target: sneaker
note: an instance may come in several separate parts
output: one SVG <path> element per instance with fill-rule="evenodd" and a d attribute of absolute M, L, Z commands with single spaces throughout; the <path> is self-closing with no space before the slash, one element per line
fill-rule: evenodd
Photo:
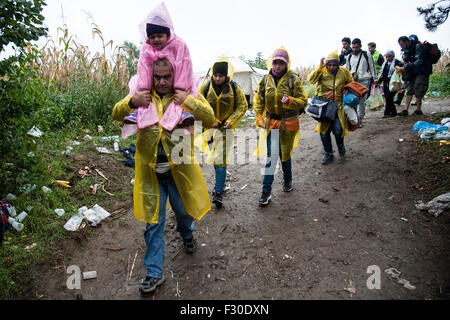
<path fill-rule="evenodd" d="M 190 254 L 194 253 L 196 251 L 197 245 L 196 241 L 193 236 L 189 239 L 183 239 L 183 249 L 185 253 Z"/>
<path fill-rule="evenodd" d="M 283 184 L 283 191 L 285 192 L 289 192 L 293 190 L 292 183 L 292 181 L 284 181 Z"/>
<path fill-rule="evenodd" d="M 162 278 L 155 278 L 148 276 L 141 282 L 139 286 L 139 290 L 143 293 L 149 293 L 154 291 L 158 286 L 162 285 L 165 279 L 163 274 Z"/>
<path fill-rule="evenodd" d="M 338 146 L 338 149 L 340 157 L 345 157 L 346 153 L 346 149 L 344 145 L 340 146 Z"/>
<path fill-rule="evenodd" d="M 269 192 L 262 192 L 261 196 L 259 200 L 259 205 L 262 206 L 266 206 L 271 200 L 271 193 Z"/>
<path fill-rule="evenodd" d="M 409 115 L 407 110 L 404 110 L 400 112 L 399 115 L 402 116 L 408 116 Z"/>
<path fill-rule="evenodd" d="M 321 164 L 323 165 L 327 165 L 332 162 L 334 158 L 333 154 L 325 153 L 322 159 Z"/>
<path fill-rule="evenodd" d="M 213 192 L 213 202 L 216 206 L 217 210 L 218 209 L 222 208 L 223 204 L 222 198 L 222 194 L 220 193 Z"/>
<path fill-rule="evenodd" d="M 413 114 L 411 114 L 415 116 L 419 115 L 423 115 L 423 112 L 420 110 L 415 110 Z"/>

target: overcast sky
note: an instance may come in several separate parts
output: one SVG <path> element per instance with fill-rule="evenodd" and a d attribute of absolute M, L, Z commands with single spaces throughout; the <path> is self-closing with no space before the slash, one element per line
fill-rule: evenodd
<path fill-rule="evenodd" d="M 165 0 L 168 9 L 173 21 L 176 34 L 185 40 L 190 50 L 195 70 L 200 69 L 207 62 L 223 53 L 229 56 L 237 56 L 244 55 L 248 58 L 254 58 L 260 50 L 265 58 L 283 44 L 290 54 L 293 68 L 301 66 L 317 65 L 321 58 L 333 50 L 341 50 L 341 39 L 345 36 L 352 38 L 359 37 L 363 43 L 363 49 L 367 50 L 367 43 L 372 41 L 377 43 L 377 49 L 383 53 L 388 49 L 393 49 L 398 56 L 401 52 L 396 39 L 403 35 L 417 34 L 421 41 L 437 42 L 442 50 L 450 48 L 450 21 L 443 23 L 434 34 L 425 30 L 423 18 L 418 16 L 416 7 L 427 5 L 436 0 L 346 0 L 342 1 L 328 0 L 310 0 L 306 1 L 282 0 L 271 1 L 265 0 Z M 125 40 L 131 41 L 140 47 L 141 38 L 137 26 L 161 0 L 141 0 L 113 1 L 109 0 L 47 0 L 43 13 L 50 35 L 57 40 L 57 28 L 67 24 L 70 33 L 76 35 L 78 43 L 98 49 L 99 39 L 93 41 L 90 21 L 94 21 L 102 32 L 106 41 L 113 40 L 115 45 L 120 45 Z"/>

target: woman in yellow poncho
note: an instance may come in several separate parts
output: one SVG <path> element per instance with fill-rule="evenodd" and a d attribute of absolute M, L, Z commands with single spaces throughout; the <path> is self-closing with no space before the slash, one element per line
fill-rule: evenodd
<path fill-rule="evenodd" d="M 343 89 L 345 85 L 353 81 L 352 75 L 348 69 L 339 66 L 339 57 L 337 51 L 333 51 L 326 59 L 322 57 L 319 67 L 308 76 L 308 81 L 313 84 L 316 84 L 316 96 L 334 101 L 338 104 L 337 117 L 335 121 L 326 123 L 320 122 L 316 129 L 320 134 L 321 139 L 324 149 L 324 155 L 322 161 L 322 165 L 327 165 L 334 159 L 331 139 L 331 131 L 334 134 L 339 153 L 341 157 L 345 157 L 346 151 L 344 144 L 344 136 L 347 136 L 349 132 L 348 127 L 348 121 L 343 106 Z"/>
<path fill-rule="evenodd" d="M 274 52 L 267 62 L 269 73 L 260 82 L 257 89 L 254 100 L 254 106 L 256 121 L 258 127 L 264 128 L 260 137 L 258 152 L 267 144 L 267 160 L 262 192 L 259 202 L 260 206 L 265 206 L 270 202 L 271 196 L 272 184 L 274 180 L 274 171 L 279 155 L 281 159 L 283 174 L 283 191 L 288 192 L 292 191 L 292 176 L 291 159 L 293 148 L 298 146 L 300 129 L 298 116 L 300 111 L 307 105 L 308 99 L 300 79 L 291 72 L 290 67 L 290 59 L 288 53 L 283 47 Z"/>
<path fill-rule="evenodd" d="M 238 125 L 244 116 L 248 108 L 248 104 L 242 90 L 237 83 L 232 81 L 234 69 L 227 57 L 223 55 L 218 60 L 212 67 L 210 79 L 202 84 L 199 91 L 207 100 L 213 109 L 217 120 L 213 129 L 208 130 L 202 134 L 202 150 L 208 154 L 207 163 L 213 164 L 215 169 L 216 179 L 215 187 L 212 193 L 213 197 L 213 202 L 219 210 L 222 207 L 223 195 L 226 178 L 226 170 L 232 146 L 233 146 L 234 130 Z"/>

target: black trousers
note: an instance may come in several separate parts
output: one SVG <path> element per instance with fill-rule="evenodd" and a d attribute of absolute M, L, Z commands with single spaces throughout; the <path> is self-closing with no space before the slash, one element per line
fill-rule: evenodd
<path fill-rule="evenodd" d="M 391 92 L 389 89 L 389 84 L 385 84 L 387 83 L 383 84 L 384 94 L 386 102 L 386 104 L 384 114 L 386 116 L 396 116 L 397 114 L 396 106 L 395 106 L 394 102 L 394 98 L 397 92 Z"/>

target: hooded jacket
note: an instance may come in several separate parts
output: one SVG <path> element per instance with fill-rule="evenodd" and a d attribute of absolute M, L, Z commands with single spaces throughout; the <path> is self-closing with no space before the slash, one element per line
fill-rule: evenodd
<path fill-rule="evenodd" d="M 266 123 L 260 135 L 259 146 L 255 155 L 261 155 L 265 153 L 266 139 L 272 128 L 280 127 L 280 139 L 282 158 L 283 163 L 290 159 L 293 151 L 298 145 L 300 134 L 298 112 L 297 117 L 291 120 L 297 123 L 294 130 L 283 129 L 280 123 L 284 120 L 276 120 L 270 125 L 269 119 L 271 116 L 275 118 L 281 118 L 285 115 L 305 108 L 308 102 L 308 98 L 303 86 L 299 78 L 295 76 L 293 84 L 293 91 L 292 93 L 289 84 L 290 79 L 293 73 L 290 69 L 291 62 L 287 51 L 283 47 L 274 51 L 274 55 L 280 49 L 285 51 L 288 58 L 287 70 L 275 86 L 275 80 L 270 72 L 272 68 L 272 60 L 273 54 L 267 59 L 267 69 L 270 73 L 260 81 L 254 97 L 254 105 L 255 117 L 257 121 L 257 126 L 261 127 L 261 123 Z M 290 97 L 289 102 L 284 105 L 281 101 L 285 93 Z"/>
<path fill-rule="evenodd" d="M 180 133 L 180 131 L 168 131 L 159 124 L 138 131 L 136 141 L 134 199 L 134 215 L 137 220 L 149 223 L 158 223 L 160 196 L 159 185 L 155 171 L 157 160 L 158 145 L 161 142 L 167 157 L 172 175 L 183 202 L 187 213 L 199 221 L 211 208 L 208 192 L 201 169 L 194 154 L 193 135 L 181 137 L 183 143 L 180 148 L 180 140 L 173 141 L 173 133 Z M 181 106 L 190 113 L 206 127 L 212 127 L 215 121 L 214 113 L 211 107 L 203 96 L 196 98 L 190 94 Z M 173 99 L 173 94 L 166 95 L 161 99 L 156 92 L 152 90 L 151 98 L 160 119 Z M 112 114 L 115 120 L 122 121 L 132 110 L 129 105 L 131 96 L 129 95 L 114 106 Z M 172 158 L 172 151 L 175 147 L 180 158 Z"/>
<path fill-rule="evenodd" d="M 415 76 L 422 75 L 428 75 L 432 74 L 432 64 L 427 53 L 424 45 L 417 41 L 410 40 L 410 45 L 404 52 L 404 61 L 409 63 L 405 64 L 406 71 L 411 73 Z"/>
<path fill-rule="evenodd" d="M 308 75 L 307 79 L 312 84 L 316 84 L 316 96 L 335 101 L 338 105 L 338 109 L 337 113 L 343 129 L 343 137 L 349 134 L 348 125 L 348 120 L 343 108 L 343 90 L 345 85 L 353 81 L 352 75 L 349 70 L 340 66 L 335 76 L 328 70 L 326 66 L 320 66 L 314 71 Z M 319 122 L 315 130 L 322 134 L 325 134 L 332 123 Z M 327 61 L 337 59 L 337 50 L 328 56 Z"/>
<path fill-rule="evenodd" d="M 212 164 L 219 166 L 226 166 L 229 161 L 230 152 L 234 141 L 234 129 L 238 126 L 245 114 L 248 108 L 248 104 L 242 89 L 235 83 L 236 98 L 230 83 L 227 82 L 228 90 L 223 90 L 218 94 L 214 88 L 212 75 L 213 65 L 210 70 L 211 75 L 208 81 L 210 83 L 208 92 L 205 92 L 207 85 L 207 80 L 200 86 L 199 91 L 206 99 L 211 106 L 217 120 L 224 124 L 229 122 L 231 129 L 212 128 L 202 133 L 200 137 L 196 137 L 196 145 L 200 150 L 208 155 L 206 162 Z M 227 77 L 232 81 L 234 73 L 234 68 L 225 55 L 223 55 L 215 62 L 228 62 L 228 68 Z M 207 142 L 213 139 L 213 143 L 210 147 Z"/>

